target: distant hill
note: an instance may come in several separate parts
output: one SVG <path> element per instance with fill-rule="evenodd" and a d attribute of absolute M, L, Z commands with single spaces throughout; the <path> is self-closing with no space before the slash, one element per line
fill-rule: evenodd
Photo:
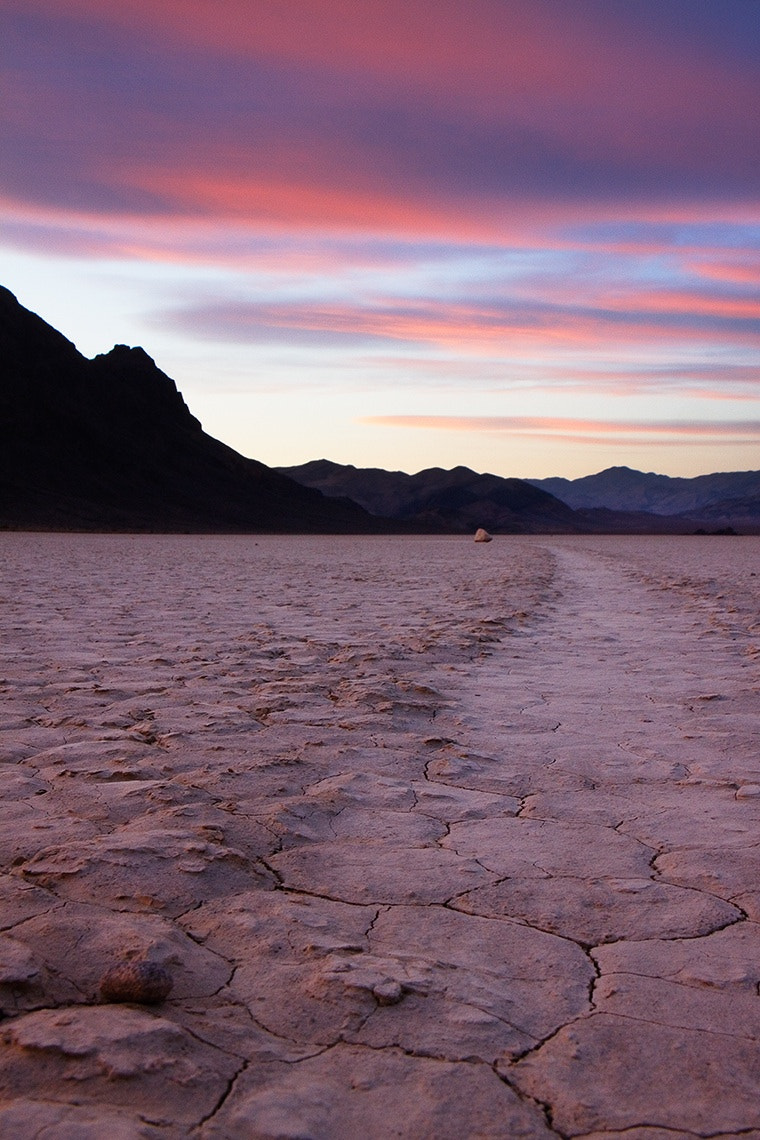
<path fill-rule="evenodd" d="M 661 514 L 639 508 L 634 497 L 628 500 L 635 505 L 614 508 L 598 503 L 593 495 L 577 504 L 561 500 L 560 493 L 590 480 L 521 480 L 476 473 L 462 466 L 449 471 L 433 467 L 413 475 L 373 468 L 358 468 L 321 459 L 297 466 L 277 468 L 281 472 L 327 495 L 348 496 L 373 514 L 404 522 L 415 530 L 445 530 L 464 533 L 481 525 L 497 533 L 688 534 L 700 530 L 714 532 L 732 527 L 747 533 L 760 533 L 760 512 L 755 498 L 718 502 L 693 513 Z M 625 468 L 614 468 L 612 472 L 627 472 L 634 477 L 642 474 Z M 681 480 L 688 484 L 698 480 Z"/>
<path fill-rule="evenodd" d="M 40 529 L 283 532 L 360 532 L 383 529 L 356 504 L 329 499 L 234 451 L 205 433 L 189 411 L 175 385 L 142 349 L 119 346 L 89 361 L 65 337 L 21 305 L 10 291 L 0 287 L 0 527 Z"/>
<path fill-rule="evenodd" d="M 375 515 L 403 521 L 418 530 L 442 530 L 466 533 L 481 527 L 500 533 L 579 533 L 593 528 L 587 522 L 552 495 L 521 480 L 476 473 L 463 466 L 450 470 L 432 468 L 413 475 L 337 464 L 323 459 L 298 466 L 277 468 L 283 473 L 327 495 L 347 496 Z"/>
<path fill-rule="evenodd" d="M 616 511 L 641 512 L 671 516 L 687 516 L 713 522 L 748 521 L 760 522 L 760 471 L 709 474 L 690 478 L 680 478 L 642 472 L 622 466 L 610 468 L 596 474 L 572 480 L 561 478 L 528 480 L 533 485 L 551 493 L 574 509 L 603 508 Z"/>

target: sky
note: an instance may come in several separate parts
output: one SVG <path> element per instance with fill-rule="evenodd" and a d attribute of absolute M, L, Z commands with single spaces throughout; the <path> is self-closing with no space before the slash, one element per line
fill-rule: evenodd
<path fill-rule="evenodd" d="M 461 465 L 506 476 L 576 478 L 616 464 L 677 476 L 760 468 L 760 0 L 87 0 L 0 0 L 0 282 L 92 357 L 117 343 L 140 344 L 175 381 L 206 430 L 247 455 L 276 467 L 319 459 L 409 471 Z"/>

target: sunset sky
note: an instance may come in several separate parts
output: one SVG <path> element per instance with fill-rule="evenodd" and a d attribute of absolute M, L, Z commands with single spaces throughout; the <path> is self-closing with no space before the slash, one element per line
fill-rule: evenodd
<path fill-rule="evenodd" d="M 265 464 L 290 465 L 317 458 L 410 471 L 459 464 L 512 477 L 581 476 L 617 463 L 677 476 L 760 467 L 760 0 L 0 0 L 0 282 L 92 356 L 118 343 L 141 344 L 174 379 L 207 431 Z"/>

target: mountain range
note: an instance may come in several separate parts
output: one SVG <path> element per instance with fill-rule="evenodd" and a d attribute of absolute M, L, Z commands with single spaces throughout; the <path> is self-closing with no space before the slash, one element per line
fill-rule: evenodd
<path fill-rule="evenodd" d="M 733 529 L 760 534 L 760 472 L 706 476 L 691 480 L 648 475 L 626 468 L 616 468 L 579 480 L 520 480 L 473 472 L 464 466 L 447 471 L 435 467 L 413 475 L 337 464 L 324 459 L 277 470 L 327 495 L 348 496 L 371 513 L 415 525 L 462 532 L 480 526 L 501 533 L 691 533 L 701 529 L 711 531 Z M 665 485 L 699 483 L 699 491 L 680 489 L 688 509 L 669 512 Z M 648 502 L 661 504 L 662 510 L 640 505 L 651 482 L 652 488 Z M 730 501 L 724 497 L 726 489 L 746 492 Z M 663 484 L 662 498 L 656 498 L 655 489 Z"/>
<path fill-rule="evenodd" d="M 280 472 L 327 495 L 348 497 L 374 515 L 404 522 L 418 530 L 466 532 L 482 527 L 501 533 L 580 533 L 588 528 L 584 518 L 553 495 L 524 481 L 487 474 L 478 474 L 465 467 L 457 467 L 451 470 L 436 468 L 424 470 L 414 475 L 377 469 L 358 469 L 349 465 L 340 465 L 323 459 L 295 467 L 277 468 Z"/>
<path fill-rule="evenodd" d="M 425 470 L 414 475 L 336 464 L 324 459 L 276 470 L 243 456 L 206 433 L 187 407 L 176 386 L 143 349 L 117 345 L 109 352 L 87 360 L 66 337 L 21 305 L 10 291 L 0 287 L 0 527 L 7 529 L 223 532 L 342 533 L 473 533 L 479 526 L 500 533 L 689 533 L 697 529 L 719 530 L 731 527 L 760 534 L 760 472 L 726 473 L 679 480 L 618 467 L 579 480 L 553 479 L 527 481 L 477 473 L 464 467 Z"/>
<path fill-rule="evenodd" d="M 533 485 L 549 492 L 574 509 L 605 508 L 616 511 L 653 513 L 658 515 L 698 517 L 702 519 L 760 523 L 760 471 L 751 471 L 708 474 L 690 478 L 671 477 L 652 473 L 644 473 L 625 466 L 616 466 L 592 475 L 572 480 L 556 477 L 528 481 Z"/>

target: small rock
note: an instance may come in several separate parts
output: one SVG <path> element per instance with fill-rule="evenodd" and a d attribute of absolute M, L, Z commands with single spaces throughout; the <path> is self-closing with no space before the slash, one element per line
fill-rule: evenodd
<path fill-rule="evenodd" d="M 173 980 L 169 972 L 159 964 L 141 960 L 121 964 L 107 971 L 100 983 L 100 995 L 105 1002 L 121 1002 L 145 1004 L 159 1004 L 167 997 L 173 986 Z"/>
<path fill-rule="evenodd" d="M 486 543 L 492 541 L 492 536 L 483 528 L 478 528 L 474 537 L 474 541 L 478 543 Z"/>
<path fill-rule="evenodd" d="M 398 1004 L 401 1000 L 403 996 L 403 988 L 398 981 L 388 980 L 375 985 L 372 991 L 379 1005 L 391 1005 Z"/>

